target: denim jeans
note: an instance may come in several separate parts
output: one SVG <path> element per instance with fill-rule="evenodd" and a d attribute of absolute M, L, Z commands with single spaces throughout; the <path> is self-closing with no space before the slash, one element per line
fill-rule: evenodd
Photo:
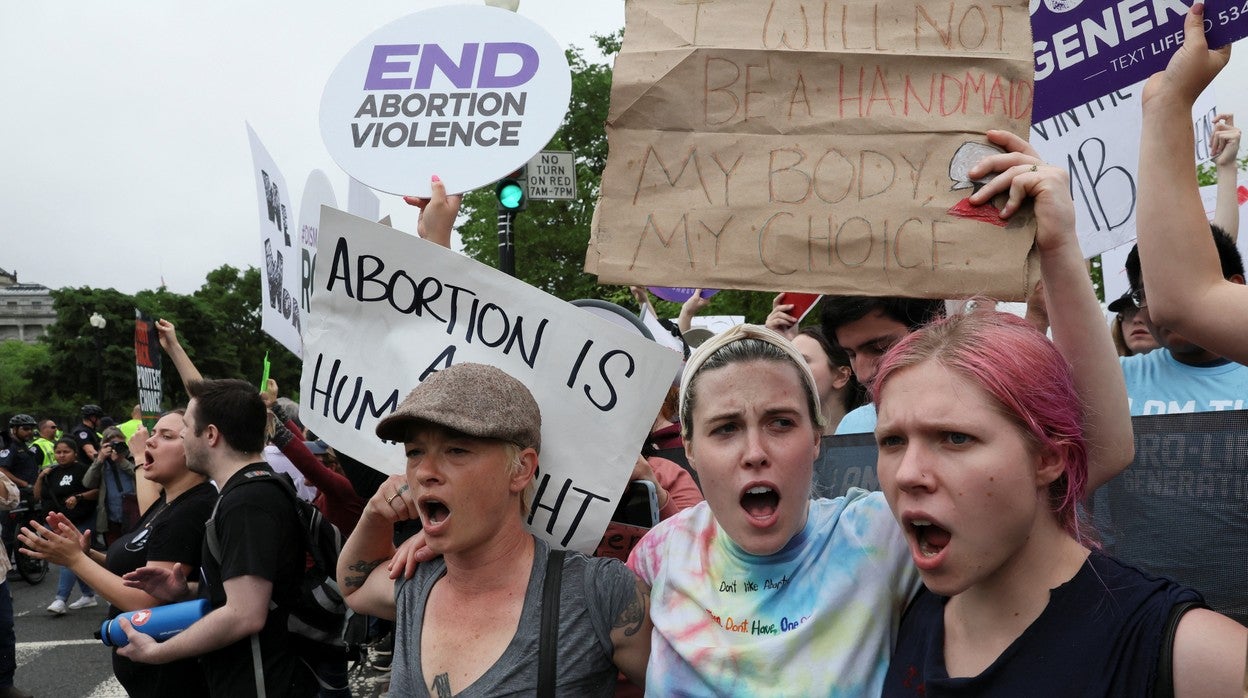
<path fill-rule="evenodd" d="M 81 591 L 84 596 L 94 596 L 94 591 L 84 582 L 76 577 L 70 569 L 62 567 L 60 572 L 56 597 L 67 601 L 75 581 L 77 581 Z M 77 527 L 80 534 L 86 531 L 87 524 Z"/>

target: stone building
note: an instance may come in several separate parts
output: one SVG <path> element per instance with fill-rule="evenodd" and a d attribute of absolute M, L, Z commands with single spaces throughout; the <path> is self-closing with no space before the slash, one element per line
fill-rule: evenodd
<path fill-rule="evenodd" d="M 0 341 L 15 339 L 32 343 L 38 340 L 56 320 L 50 289 L 39 284 L 19 283 L 16 273 L 0 269 Z"/>

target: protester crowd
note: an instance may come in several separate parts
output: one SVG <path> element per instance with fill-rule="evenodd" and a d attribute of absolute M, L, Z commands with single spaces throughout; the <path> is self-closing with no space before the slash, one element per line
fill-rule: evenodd
<path fill-rule="evenodd" d="M 429 376 L 377 425 L 376 436 L 406 458 L 405 474 L 385 477 L 308 430 L 278 385 L 202 377 L 167 320 L 157 322 L 160 344 L 191 398 L 146 427 L 137 406 L 129 421 L 115 425 L 97 405 L 83 405 L 79 422 L 61 432 L 53 419 L 13 415 L 0 445 L 0 508 L 35 501 L 41 514 L 0 543 L 61 567 L 51 615 L 108 604 L 107 617 L 203 598 L 209 611 L 161 641 L 142 632 L 142 621 L 119 620 L 127 642 L 111 649 L 114 674 L 131 696 L 349 696 L 348 671 L 359 645 L 375 643 L 373 667 L 391 672 L 390 695 L 495 695 L 1214 696 L 1248 695 L 1248 629 L 1207 604 L 1206 593 L 1106 555 L 1091 515 L 1097 489 L 1124 473 L 1135 455 L 1132 416 L 1241 409 L 1248 392 L 1248 288 L 1238 251 L 1238 202 L 1222 194 L 1213 225 L 1204 218 L 1192 164 L 1191 103 L 1224 64 L 1229 53 L 1204 46 L 1199 5 L 1188 15 L 1185 45 L 1144 90 L 1137 245 L 1125 262 L 1130 290 L 1110 303 L 1108 329 L 1079 248 L 1068 176 L 1013 133 L 987 132 L 998 149 L 968 172 L 980 185 L 969 204 L 996 207 L 1006 220 L 1027 206 L 1035 219 L 1040 277 L 1025 319 L 993 310 L 984 298 L 971 310 L 951 313 L 945 300 L 826 296 L 806 328 L 782 294 L 767 319 L 708 337 L 689 332 L 690 319 L 709 304 L 696 293 L 682 311 L 675 333 L 687 339 L 686 361 L 636 458 L 630 481 L 649 483 L 658 520 L 626 560 L 556 550 L 523 525 L 542 455 L 543 414 L 528 387 L 496 367 L 461 362 Z M 874 433 L 880 491 L 813 496 L 814 464 L 831 434 Z M 431 199 L 407 199 L 421 210 L 419 236 L 447 247 L 460 201 L 434 179 Z M 0 579 L 0 698 L 16 695 L 12 600 Z M 1219 115 L 1211 144 L 1221 186 L 1234 186 L 1240 131 Z M 682 463 L 654 455 L 659 448 L 683 450 Z"/>

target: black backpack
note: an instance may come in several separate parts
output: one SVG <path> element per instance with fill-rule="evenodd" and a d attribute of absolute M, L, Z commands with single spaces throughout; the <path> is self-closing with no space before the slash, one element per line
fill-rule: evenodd
<path fill-rule="evenodd" d="M 273 483 L 286 493 L 299 515 L 301 527 L 304 532 L 309 563 L 300 583 L 298 598 L 294 603 L 282 605 L 288 614 L 288 630 L 301 647 L 321 657 L 343 652 L 345 647 L 342 637 L 346 613 L 346 606 L 335 578 L 337 564 L 343 541 L 340 531 L 331 523 L 310 503 L 298 498 L 292 483 L 268 470 L 255 470 L 247 473 L 245 478 L 223 491 L 215 504 L 205 530 L 205 540 L 214 559 L 221 562 L 220 542 L 215 530 L 214 522 L 221 499 L 233 487 L 259 482 Z M 270 608 L 280 606 L 271 600 Z"/>

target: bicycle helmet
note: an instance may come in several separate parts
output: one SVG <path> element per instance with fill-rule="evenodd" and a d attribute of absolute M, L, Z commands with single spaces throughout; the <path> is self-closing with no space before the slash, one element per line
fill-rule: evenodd
<path fill-rule="evenodd" d="M 17 414 L 9 419 L 9 425 L 11 428 L 26 427 L 35 428 L 37 424 L 36 420 L 28 414 Z"/>
<path fill-rule="evenodd" d="M 105 413 L 99 405 L 90 404 L 82 405 L 81 411 L 82 417 L 103 417 Z"/>

